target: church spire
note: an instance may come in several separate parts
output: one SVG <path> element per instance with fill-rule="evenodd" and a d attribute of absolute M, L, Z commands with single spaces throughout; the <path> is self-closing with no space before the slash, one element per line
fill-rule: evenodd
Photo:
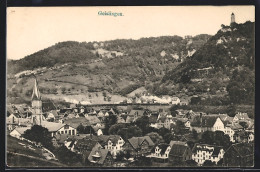
<path fill-rule="evenodd" d="M 38 87 L 38 83 L 36 78 L 35 76 L 35 81 L 33 89 L 32 98 L 32 100 L 41 100 L 41 97 L 40 92 Z"/>

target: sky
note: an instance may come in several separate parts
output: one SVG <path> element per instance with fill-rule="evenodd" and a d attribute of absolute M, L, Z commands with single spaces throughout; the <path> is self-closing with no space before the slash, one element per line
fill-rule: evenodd
<path fill-rule="evenodd" d="M 144 7 L 131 6 L 127 7 L 7 7 L 7 59 L 20 59 L 26 56 L 53 45 L 58 42 L 67 41 L 76 41 L 83 42 L 102 41 L 118 39 L 138 39 L 144 37 L 171 36 L 176 35 L 181 36 L 190 35 L 194 36 L 200 34 L 207 34 L 214 35 L 221 28 L 221 24 L 229 25 L 232 11 L 234 13 L 237 23 L 243 23 L 249 20 L 255 22 L 255 10 L 254 6 L 162 6 Z M 98 11 L 109 12 L 123 13 L 123 16 L 110 16 L 98 15 Z"/>

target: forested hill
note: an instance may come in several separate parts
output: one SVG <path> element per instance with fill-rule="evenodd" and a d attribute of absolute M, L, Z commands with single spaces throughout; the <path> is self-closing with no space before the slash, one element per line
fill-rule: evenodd
<path fill-rule="evenodd" d="M 226 74 L 228 74 L 230 70 L 234 69 L 235 67 L 242 66 L 250 68 L 252 71 L 254 68 L 255 55 L 254 37 L 254 27 L 255 23 L 249 21 L 243 24 L 239 24 L 233 23 L 232 26 L 228 26 L 222 25 L 222 27 L 217 33 L 217 34 L 211 37 L 206 44 L 205 44 L 189 58 L 188 58 L 174 70 L 168 72 L 164 77 L 162 81 L 172 80 L 176 82 L 181 82 L 182 76 L 187 75 L 192 78 L 194 77 L 195 70 L 212 67 L 217 71 L 222 70 L 226 70 Z"/>
<path fill-rule="evenodd" d="M 177 90 L 183 89 L 189 92 L 201 93 L 211 91 L 213 95 L 217 91 L 227 91 L 233 102 L 245 102 L 243 103 L 253 102 L 254 92 L 255 45 L 255 23 L 248 21 L 246 23 L 240 24 L 234 23 L 230 26 L 222 25 L 222 28 L 213 36 L 197 51 L 174 69 L 166 73 L 161 82 L 161 91 L 170 86 L 178 84 L 179 88 Z"/>
<path fill-rule="evenodd" d="M 188 39 L 184 39 L 178 36 L 166 36 L 158 37 L 142 38 L 138 40 L 126 39 L 115 40 L 102 42 L 77 42 L 73 41 L 61 42 L 42 50 L 27 56 L 19 60 L 8 60 L 8 74 L 14 73 L 12 74 L 25 70 L 32 70 L 39 67 L 49 67 L 53 66 L 57 64 L 61 64 L 70 62 L 75 63 L 87 63 L 91 62 L 96 59 L 105 58 L 111 58 L 115 57 L 126 58 L 131 57 L 129 58 L 140 56 L 144 61 L 150 60 L 145 58 L 155 57 L 160 58 L 160 60 L 169 58 L 170 61 L 176 60 L 176 61 L 180 60 L 193 53 L 207 41 L 210 36 L 205 34 L 202 34 Z"/>

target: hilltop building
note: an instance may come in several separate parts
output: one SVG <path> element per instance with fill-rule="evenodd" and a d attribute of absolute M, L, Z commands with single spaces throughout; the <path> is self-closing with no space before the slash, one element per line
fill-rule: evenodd
<path fill-rule="evenodd" d="M 231 15 L 231 21 L 230 25 L 233 23 L 235 23 L 235 16 L 233 12 Z"/>

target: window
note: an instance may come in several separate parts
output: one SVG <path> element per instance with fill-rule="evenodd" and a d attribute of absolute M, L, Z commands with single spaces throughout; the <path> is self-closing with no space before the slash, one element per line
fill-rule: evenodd
<path fill-rule="evenodd" d="M 75 135 L 75 130 L 72 130 L 72 135 Z"/>
<path fill-rule="evenodd" d="M 69 135 L 71 135 L 71 130 L 69 130 Z"/>
<path fill-rule="evenodd" d="M 61 131 L 61 134 L 64 134 L 64 131 Z"/>
<path fill-rule="evenodd" d="M 65 134 L 67 134 L 67 130 L 65 130 Z"/>

